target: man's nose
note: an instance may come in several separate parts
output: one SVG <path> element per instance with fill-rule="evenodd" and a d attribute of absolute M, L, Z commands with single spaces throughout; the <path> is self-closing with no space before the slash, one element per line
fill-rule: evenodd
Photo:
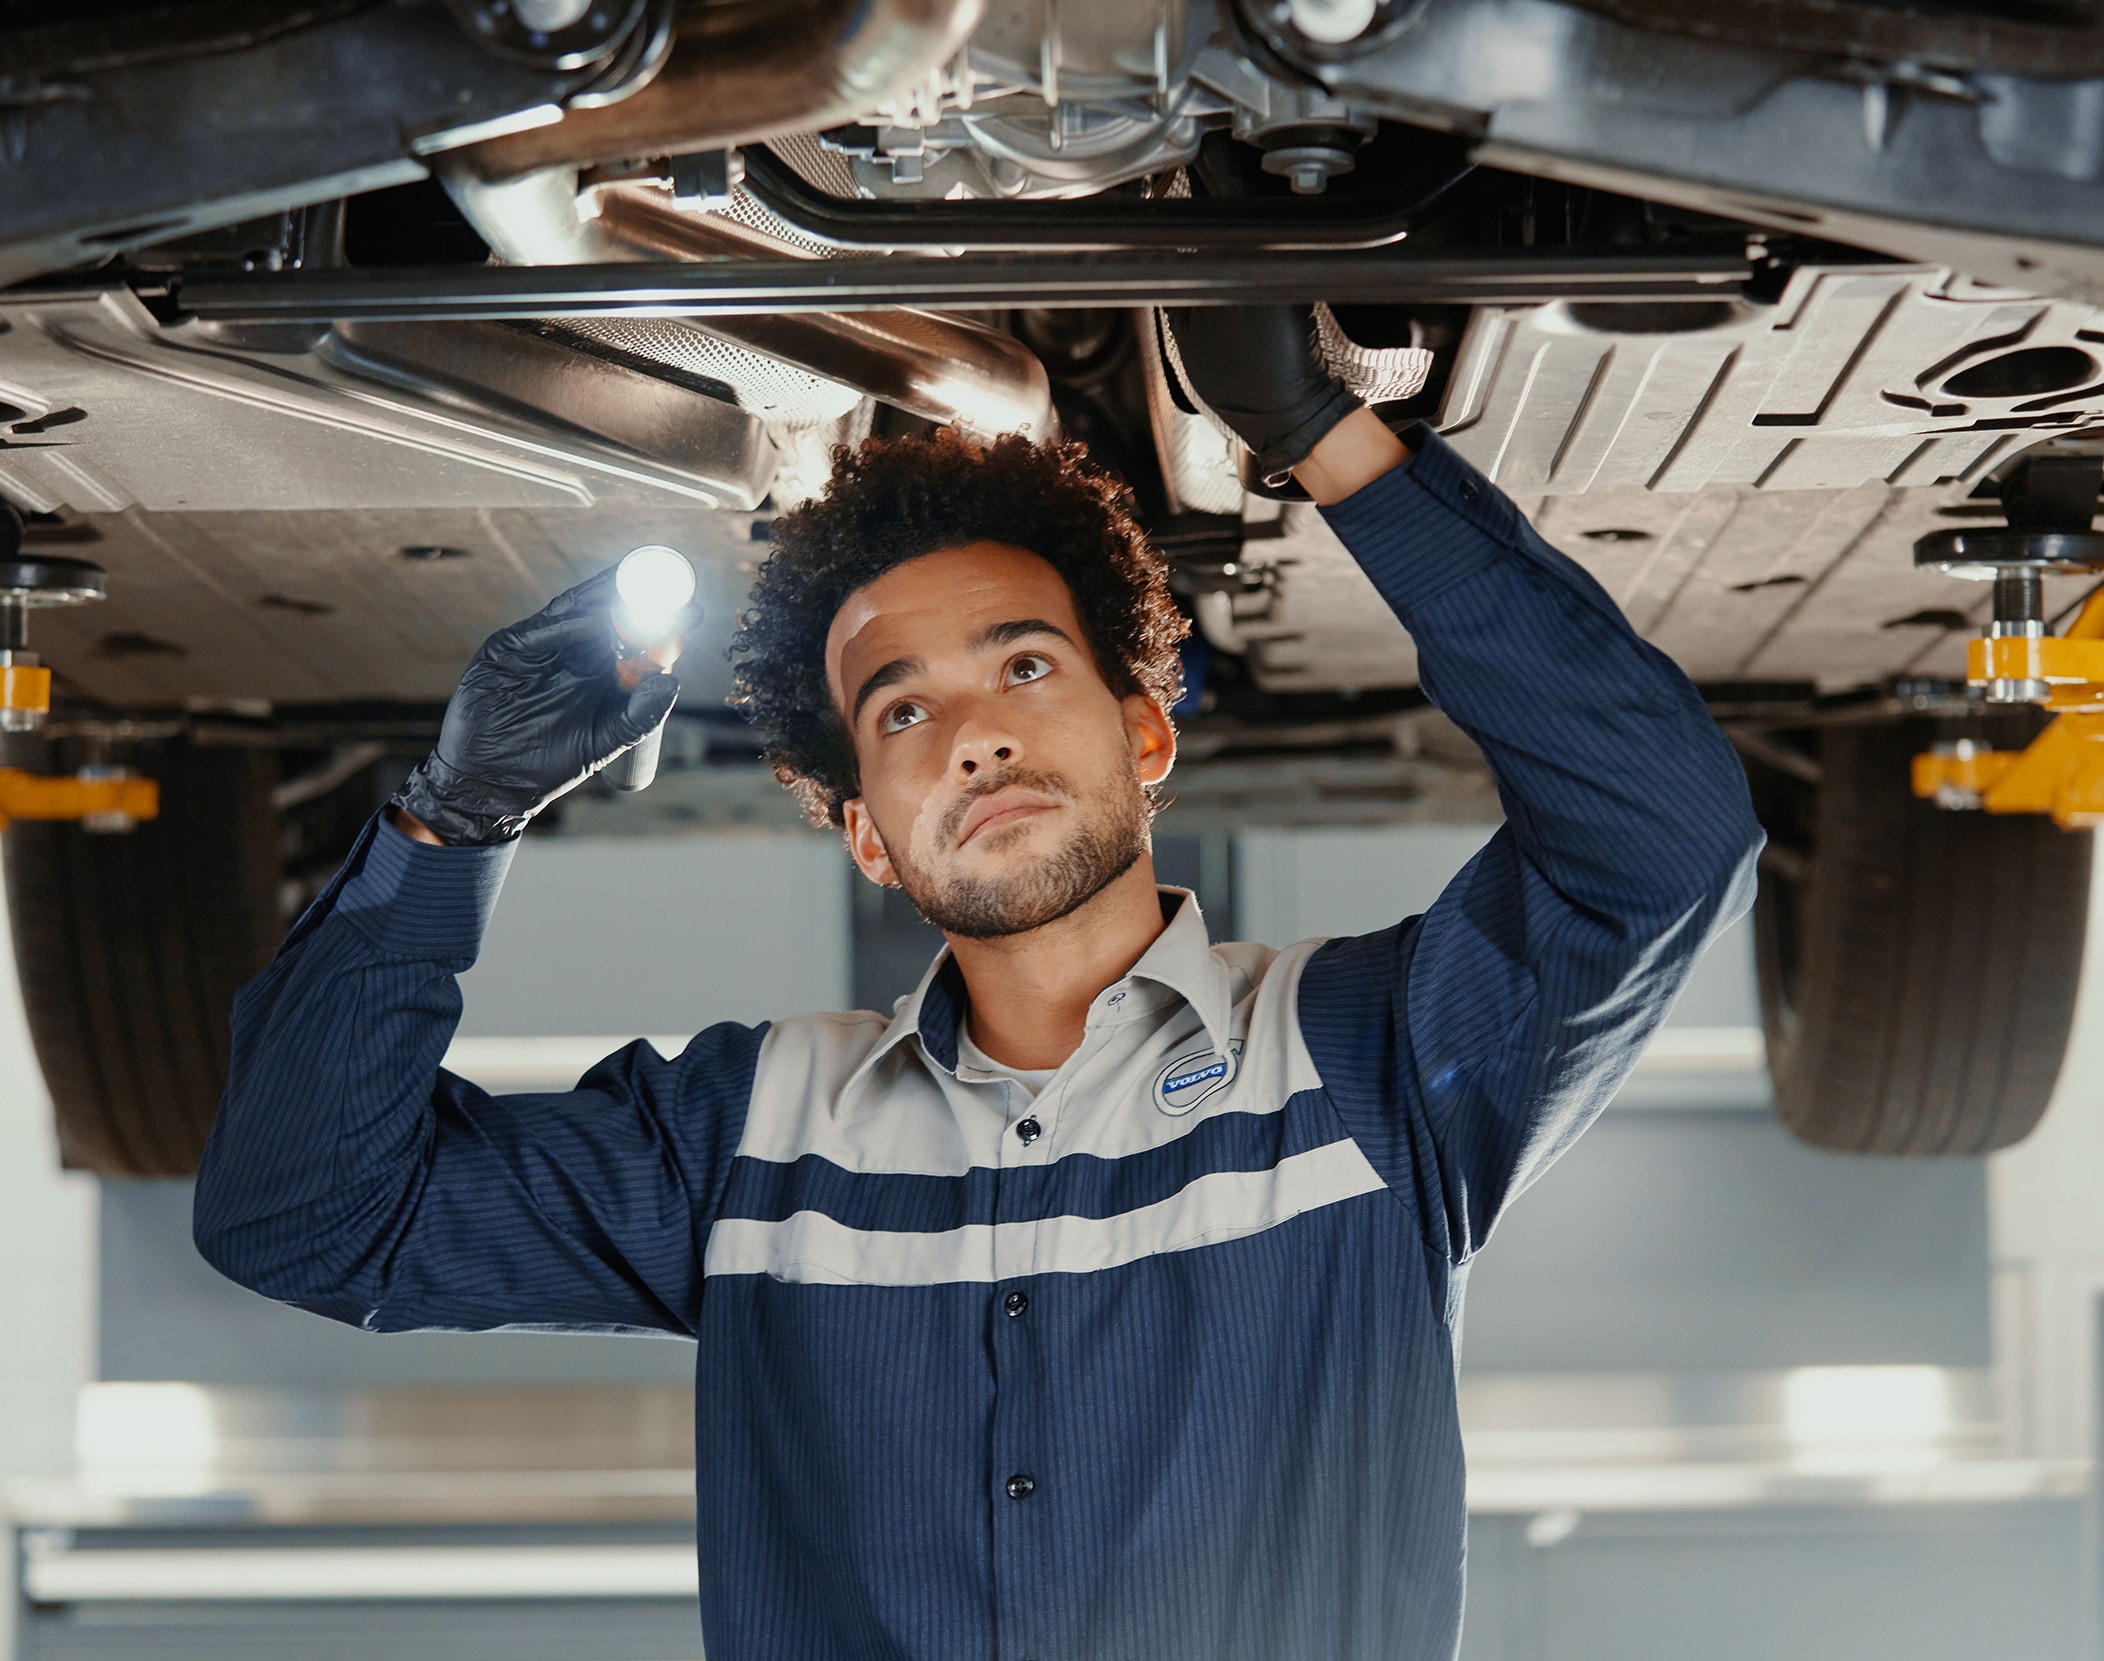
<path fill-rule="evenodd" d="M 1003 724 L 972 714 L 960 724 L 953 742 L 952 771 L 962 779 L 971 779 L 984 768 L 997 768 L 1016 763 L 1022 759 L 1022 746 L 1016 736 Z"/>

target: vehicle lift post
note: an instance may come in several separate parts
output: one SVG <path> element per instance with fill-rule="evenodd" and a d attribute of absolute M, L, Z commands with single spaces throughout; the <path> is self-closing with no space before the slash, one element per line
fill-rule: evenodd
<path fill-rule="evenodd" d="M 2104 573 L 2104 535 L 2093 530 L 2104 461 L 2095 455 L 2034 455 L 2019 465 L 2002 488 L 2007 525 L 1935 532 L 1915 543 L 1916 565 L 1994 584 L 1992 617 L 1985 635 L 1969 643 L 1968 680 L 1990 705 L 2036 704 L 2056 712 L 2058 717 L 2023 750 L 1999 750 L 1967 740 L 1947 741 L 1913 759 L 1912 792 L 1945 808 L 2049 815 L 2064 829 L 2104 825 L 2104 584 L 2086 598 L 2064 635 L 2045 633 L 2043 576 Z"/>
<path fill-rule="evenodd" d="M 0 733 L 22 733 L 40 728 L 50 710 L 51 673 L 28 648 L 28 614 L 33 610 L 88 602 L 105 598 L 105 572 L 91 562 L 57 557 L 22 557 L 23 521 L 12 507 L 0 503 Z M 70 775 L 44 776 L 0 766 L 0 830 L 13 820 L 77 820 L 86 832 L 124 832 L 159 814 L 157 782 L 118 767 L 89 765 Z"/>

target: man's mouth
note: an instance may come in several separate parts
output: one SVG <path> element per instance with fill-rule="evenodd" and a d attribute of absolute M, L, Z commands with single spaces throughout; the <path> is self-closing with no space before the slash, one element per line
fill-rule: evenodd
<path fill-rule="evenodd" d="M 1019 786 L 1012 785 L 1001 787 L 978 798 L 965 816 L 955 844 L 960 849 L 982 833 L 1002 828 L 1057 806 L 1057 801 L 1050 796 Z"/>

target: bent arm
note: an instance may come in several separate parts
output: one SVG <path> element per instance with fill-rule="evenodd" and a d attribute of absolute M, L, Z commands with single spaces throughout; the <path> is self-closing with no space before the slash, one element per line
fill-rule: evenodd
<path fill-rule="evenodd" d="M 640 1041 L 599 1064 L 569 1093 L 494 1097 L 439 1066 L 461 1012 L 456 976 L 472 964 L 513 847 L 425 847 L 378 820 L 368 826 L 340 876 L 235 1003 L 230 1078 L 199 1175 L 193 1231 L 201 1253 L 227 1276 L 268 1296 L 372 1330 L 542 1328 L 692 1332 L 698 1311 L 703 1240 L 742 1125 L 760 1031 L 715 1027 L 669 1062 Z"/>
<path fill-rule="evenodd" d="M 1388 1181 L 1418 1205 L 1430 1241 L 1457 1263 L 1479 1246 L 1502 1207 L 1556 1157 L 1605 1105 L 1680 990 L 1705 944 L 1749 904 L 1760 835 L 1739 763 L 1686 676 L 1636 634 L 1596 581 L 1532 530 L 1513 503 L 1425 428 L 1412 434 L 1414 454 L 1323 511 L 1417 643 L 1423 691 L 1478 743 L 1496 776 L 1507 822 L 1421 919 L 1323 948 L 1311 961 L 1301 987 L 1303 1033 L 1351 1129 Z"/>

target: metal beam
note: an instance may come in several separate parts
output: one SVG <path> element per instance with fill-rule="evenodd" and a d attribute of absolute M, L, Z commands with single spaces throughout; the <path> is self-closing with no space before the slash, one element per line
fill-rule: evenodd
<path fill-rule="evenodd" d="M 1068 201 L 855 200 L 835 197 L 815 188 L 761 145 L 744 148 L 745 188 L 769 213 L 808 237 L 842 248 L 936 251 L 956 249 L 1366 249 L 1401 241 L 1418 217 L 1475 169 L 1470 163 L 1404 190 L 1375 196 L 1345 195 L 1145 199 L 1110 193 Z"/>
<path fill-rule="evenodd" d="M 1355 253 L 1251 252 L 1229 255 L 1161 254 L 899 256 L 845 261 L 768 260 L 560 267 L 456 267 L 242 274 L 177 279 L 166 303 L 180 314 L 210 321 L 316 322 L 369 319 L 532 318 L 607 314 L 702 316 L 753 312 L 850 311 L 906 306 L 950 308 L 1063 307 L 1271 303 L 1528 304 L 1557 300 L 1658 302 L 1731 298 L 1751 273 L 1739 256 L 1636 256 L 1624 251 L 1524 254 L 1468 259 L 1415 257 L 1386 249 Z"/>

